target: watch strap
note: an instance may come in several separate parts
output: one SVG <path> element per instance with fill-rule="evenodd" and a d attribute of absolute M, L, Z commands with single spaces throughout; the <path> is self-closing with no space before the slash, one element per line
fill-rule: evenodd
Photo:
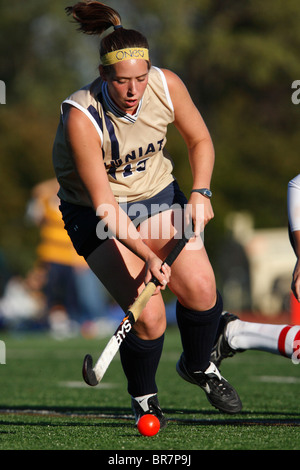
<path fill-rule="evenodd" d="M 206 188 L 201 188 L 199 189 L 195 189 L 191 190 L 191 194 L 193 192 L 197 192 L 201 194 L 205 197 L 209 199 L 212 197 L 212 193 L 210 189 Z"/>

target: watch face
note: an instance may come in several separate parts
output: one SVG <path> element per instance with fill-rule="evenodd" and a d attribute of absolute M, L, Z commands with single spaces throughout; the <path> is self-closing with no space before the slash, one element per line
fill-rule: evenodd
<path fill-rule="evenodd" d="M 210 190 L 206 189 L 203 191 L 203 193 L 206 197 L 211 198 L 212 194 L 212 192 Z"/>

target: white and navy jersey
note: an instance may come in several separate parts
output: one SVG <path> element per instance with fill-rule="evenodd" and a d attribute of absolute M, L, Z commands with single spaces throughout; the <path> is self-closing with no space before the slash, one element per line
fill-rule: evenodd
<path fill-rule="evenodd" d="M 149 72 L 149 80 L 143 96 L 135 115 L 131 115 L 121 111 L 110 98 L 107 91 L 107 83 L 99 77 L 93 82 L 73 94 L 62 103 L 61 110 L 61 116 L 53 149 L 53 163 L 57 178 L 60 184 L 59 195 L 61 199 L 71 203 L 87 206 L 91 206 L 91 202 L 74 168 L 73 161 L 66 144 L 64 134 L 64 114 L 67 105 L 72 105 L 84 112 L 93 124 L 101 141 L 104 163 L 112 190 L 117 201 L 138 201 L 152 197 L 163 189 L 175 179 L 172 175 L 173 165 L 171 159 L 165 150 L 167 128 L 168 124 L 174 121 L 174 111 L 164 74 L 159 68 L 152 67 Z"/>
<path fill-rule="evenodd" d="M 292 232 L 300 230 L 300 174 L 299 174 L 289 181 L 288 186 L 287 198 L 288 216 L 290 228 Z"/>

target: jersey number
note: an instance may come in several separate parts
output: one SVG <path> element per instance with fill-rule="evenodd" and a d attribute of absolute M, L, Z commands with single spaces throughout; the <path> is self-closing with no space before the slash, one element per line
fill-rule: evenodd
<path fill-rule="evenodd" d="M 133 165 L 130 163 L 124 167 L 123 176 L 125 178 L 133 175 Z M 135 171 L 140 172 L 142 172 L 146 170 L 146 162 L 148 159 L 148 158 L 138 162 L 136 165 Z"/>

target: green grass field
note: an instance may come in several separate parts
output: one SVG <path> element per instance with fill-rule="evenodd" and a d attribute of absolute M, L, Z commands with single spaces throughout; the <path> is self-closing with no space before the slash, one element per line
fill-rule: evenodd
<path fill-rule="evenodd" d="M 96 360 L 108 340 L 78 338 L 57 341 L 44 334 L 0 335 L 6 346 L 6 364 L 0 365 L 1 387 L 0 412 L 0 450 L 109 450 L 113 456 L 118 451 L 158 450 L 166 451 L 221 450 L 300 450 L 300 417 L 299 400 L 300 366 L 285 358 L 255 351 L 245 352 L 225 361 L 221 369 L 222 373 L 238 390 L 244 406 L 241 414 L 232 416 L 221 414 L 209 404 L 203 391 L 181 379 L 174 369 L 181 351 L 177 329 L 173 327 L 167 330 L 164 350 L 157 378 L 160 403 L 170 421 L 167 428 L 153 437 L 142 437 L 135 428 L 124 378 L 118 355 L 113 361 L 100 385 L 94 388 L 86 385 L 81 378 L 82 361 L 85 354 L 90 352 Z"/>

